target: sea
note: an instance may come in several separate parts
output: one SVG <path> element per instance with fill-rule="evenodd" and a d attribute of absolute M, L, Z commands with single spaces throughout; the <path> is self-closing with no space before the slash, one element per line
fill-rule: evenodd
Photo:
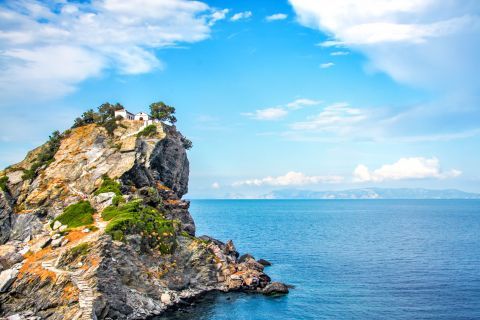
<path fill-rule="evenodd" d="M 480 319 L 480 200 L 192 200 L 190 211 L 196 223 L 198 235 L 206 234 L 223 241 L 232 240 L 241 254 L 250 253 L 255 257 L 269 260 L 273 265 L 265 270 L 275 280 L 295 286 L 287 296 L 270 297 L 254 294 L 236 293 L 207 295 L 193 306 L 172 313 L 158 319 L 200 319 L 204 320 L 237 319 L 273 320 L 296 319 Z"/>

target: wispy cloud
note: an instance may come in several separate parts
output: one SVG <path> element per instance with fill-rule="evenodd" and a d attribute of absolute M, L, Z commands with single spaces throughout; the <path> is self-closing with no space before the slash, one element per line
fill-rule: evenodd
<path fill-rule="evenodd" d="M 162 67 L 162 62 L 156 57 L 154 49 L 173 46 L 179 43 L 191 43 L 200 41 L 209 37 L 211 26 L 217 21 L 225 18 L 227 10 L 217 10 L 200 1 L 174 0 L 157 1 L 153 0 L 146 0 L 141 3 L 115 0 L 100 0 L 92 2 L 52 2 L 25 0 L 23 1 L 7 1 L 0 5 L 0 70 L 0 94 L 4 103 L 22 97 L 26 91 L 37 98 L 52 98 L 64 95 L 74 91 L 79 83 L 89 78 L 101 75 L 103 71 L 110 69 L 122 74 L 137 74 L 149 72 Z"/>
<path fill-rule="evenodd" d="M 320 64 L 320 68 L 325 69 L 333 67 L 335 64 L 332 62 L 326 62 L 328 63 L 324 63 Z"/>
<path fill-rule="evenodd" d="M 283 13 L 275 13 L 277 14 L 273 14 L 266 17 L 265 19 L 270 22 L 273 21 L 284 20 L 288 18 L 288 15 Z"/>
<path fill-rule="evenodd" d="M 348 46 L 366 55 L 371 68 L 385 72 L 394 79 L 400 82 L 432 89 L 462 90 L 469 89 L 473 93 L 478 92 L 480 83 L 476 81 L 480 67 L 480 6 L 469 1 L 458 0 L 446 1 L 415 0 L 397 1 L 384 0 L 372 1 L 342 0 L 335 1 L 325 0 L 312 1 L 289 0 L 295 10 L 299 22 L 307 27 L 318 28 L 323 32 L 332 35 L 332 39 L 319 44 L 324 47 Z"/>
<path fill-rule="evenodd" d="M 243 19 L 247 19 L 251 17 L 253 15 L 251 11 L 243 11 L 245 12 L 240 12 L 233 15 L 230 20 L 233 21 L 238 21 Z"/>
<path fill-rule="evenodd" d="M 251 113 L 243 113 L 241 114 L 252 118 L 258 120 L 276 120 L 280 119 L 284 117 L 288 114 L 288 111 L 280 107 L 271 107 L 273 108 L 260 109 L 255 111 Z"/>
<path fill-rule="evenodd" d="M 240 181 L 235 182 L 231 185 L 235 187 L 242 186 L 298 186 L 311 185 L 325 183 L 338 183 L 343 182 L 344 178 L 340 176 L 308 176 L 301 172 L 290 171 L 284 175 L 275 177 L 270 176 L 262 178 L 251 179 Z"/>
<path fill-rule="evenodd" d="M 301 109 L 308 106 L 312 106 L 317 105 L 321 103 L 321 101 L 313 100 L 311 99 L 301 98 L 293 101 L 284 105 L 262 109 L 258 109 L 253 112 L 242 113 L 242 115 L 258 120 L 277 120 L 283 118 L 288 115 L 292 111 Z"/>
<path fill-rule="evenodd" d="M 333 51 L 335 52 L 331 52 L 330 55 L 333 56 L 345 56 L 350 54 L 350 52 L 346 51 Z"/>
<path fill-rule="evenodd" d="M 366 166 L 361 164 L 356 167 L 353 174 L 354 178 L 354 182 L 380 182 L 392 180 L 425 179 L 429 178 L 438 179 L 452 178 L 461 175 L 461 171 L 454 169 L 447 171 L 443 171 L 440 166 L 440 162 L 437 158 L 412 157 L 408 158 L 402 158 L 392 164 L 386 164 L 377 169 L 372 171 Z"/>
<path fill-rule="evenodd" d="M 360 109 L 351 107 L 346 103 L 337 103 L 325 107 L 318 115 L 310 117 L 308 120 L 300 122 L 296 122 L 291 125 L 291 129 L 299 131 L 321 131 L 332 132 L 340 134 L 350 133 L 352 131 L 353 127 L 368 119 L 368 114 Z"/>

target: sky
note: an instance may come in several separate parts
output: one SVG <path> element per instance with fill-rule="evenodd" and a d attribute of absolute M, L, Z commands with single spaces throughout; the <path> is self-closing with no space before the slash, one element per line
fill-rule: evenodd
<path fill-rule="evenodd" d="M 480 193 L 480 80 L 480 3 L 476 0 L 343 0 L 197 1 L 175 0 L 139 0 L 47 1 L 17 0 L 0 2 L 0 168 L 20 161 L 28 151 L 44 142 L 53 130 L 66 130 L 82 112 L 106 102 L 121 103 L 131 112 L 147 111 L 150 103 L 161 100 L 177 108 L 178 129 L 195 145 L 190 151 L 190 198 L 257 197 L 276 189 L 334 190 L 370 187 L 420 187 L 438 189 L 453 188 Z"/>

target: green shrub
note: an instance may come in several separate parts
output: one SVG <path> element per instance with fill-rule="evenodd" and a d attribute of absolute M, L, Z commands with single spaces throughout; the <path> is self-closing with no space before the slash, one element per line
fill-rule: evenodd
<path fill-rule="evenodd" d="M 0 189 L 4 191 L 7 191 L 8 186 L 7 185 L 9 180 L 8 176 L 2 176 L 4 177 L 0 177 Z"/>
<path fill-rule="evenodd" d="M 141 200 L 136 200 L 117 207 L 111 205 L 103 210 L 102 215 L 104 220 L 110 221 L 105 230 L 106 233 L 111 235 L 114 240 L 124 240 L 126 235 L 131 234 L 138 234 L 142 236 L 142 243 L 151 248 L 157 249 L 162 253 L 172 253 L 176 244 L 175 237 L 175 232 L 174 221 L 166 220 L 162 213 L 158 210 L 152 207 L 143 205 Z"/>
<path fill-rule="evenodd" d="M 112 201 L 112 205 L 115 206 L 119 206 L 117 205 L 122 204 L 126 202 L 125 198 L 122 197 L 124 196 L 115 195 L 117 196 L 113 197 Z"/>
<path fill-rule="evenodd" d="M 66 208 L 63 213 L 56 218 L 52 223 L 51 226 L 53 226 L 54 222 L 58 221 L 64 225 L 66 225 L 70 228 L 74 228 L 91 224 L 94 222 L 93 215 L 95 211 L 91 205 L 88 201 L 82 201 L 71 205 Z"/>
<path fill-rule="evenodd" d="M 186 150 L 190 150 L 193 146 L 193 144 L 191 140 L 187 139 L 187 138 L 182 136 L 181 140 L 183 145 Z"/>
<path fill-rule="evenodd" d="M 98 195 L 102 193 L 110 192 L 114 192 L 116 196 L 121 196 L 122 194 L 120 188 L 120 184 L 107 176 L 108 175 L 104 175 L 102 185 L 95 191 L 95 195 Z"/>
<path fill-rule="evenodd" d="M 151 137 L 157 133 L 157 129 L 156 125 L 152 124 L 145 127 L 142 131 L 137 134 L 137 137 L 143 137 L 141 136 L 147 137 Z"/>
<path fill-rule="evenodd" d="M 22 180 L 30 180 L 35 178 L 38 173 L 38 169 L 43 168 L 41 167 L 46 167 L 54 161 L 54 157 L 60 146 L 62 140 L 67 134 L 62 134 L 58 131 L 54 131 L 50 137 L 49 135 L 49 140 L 41 150 L 37 156 L 34 162 L 29 169 L 24 170 L 24 174 L 22 176 Z"/>

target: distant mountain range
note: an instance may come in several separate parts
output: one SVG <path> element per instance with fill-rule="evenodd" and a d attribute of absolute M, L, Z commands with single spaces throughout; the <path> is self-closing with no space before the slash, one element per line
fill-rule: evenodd
<path fill-rule="evenodd" d="M 480 194 L 470 193 L 454 189 L 437 190 L 418 188 L 364 188 L 360 189 L 353 189 L 338 191 L 322 191 L 300 190 L 290 189 L 276 190 L 262 196 L 259 198 L 266 199 L 480 199 Z"/>

